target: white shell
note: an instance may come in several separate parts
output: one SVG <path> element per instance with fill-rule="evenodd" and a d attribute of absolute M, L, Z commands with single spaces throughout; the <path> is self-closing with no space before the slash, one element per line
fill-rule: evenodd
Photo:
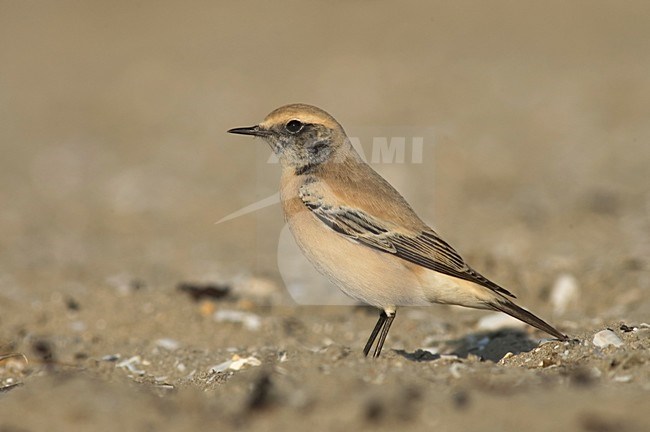
<path fill-rule="evenodd" d="M 594 335 L 593 342 L 594 345 L 602 348 L 610 345 L 614 345 L 616 347 L 621 347 L 624 343 L 612 330 L 607 329 L 599 332 Z"/>

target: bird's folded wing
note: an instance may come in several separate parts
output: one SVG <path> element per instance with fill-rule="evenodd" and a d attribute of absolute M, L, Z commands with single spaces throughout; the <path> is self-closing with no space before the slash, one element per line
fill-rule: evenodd
<path fill-rule="evenodd" d="M 362 210 L 342 205 L 329 204 L 320 195 L 304 187 L 300 192 L 300 198 L 307 208 L 326 225 L 336 232 L 371 248 L 394 255 L 407 261 L 444 274 L 473 282 L 497 292 L 514 297 L 511 293 L 483 276 L 469 267 L 458 253 L 432 230 L 426 230 L 416 233 L 409 233 L 399 232 L 394 224 L 371 215 Z"/>

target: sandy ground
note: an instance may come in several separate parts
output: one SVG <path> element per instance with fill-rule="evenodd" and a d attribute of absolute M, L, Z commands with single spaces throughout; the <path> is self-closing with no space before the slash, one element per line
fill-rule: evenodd
<path fill-rule="evenodd" d="M 573 431 L 650 431 L 650 80 L 650 10 L 647 2 L 450 2 L 440 3 L 342 2 L 331 6 L 314 2 L 220 4 L 216 2 L 26 2 L 0 1 L 0 431 L 75 430 L 328 430 L 391 429 Z M 375 310 L 343 304 L 336 291 L 306 267 L 285 235 L 277 204 L 215 225 L 220 219 L 276 192 L 279 170 L 263 144 L 224 133 L 227 128 L 253 124 L 278 105 L 298 101 L 318 105 L 333 113 L 372 156 L 372 137 L 425 136 L 421 161 L 375 161 L 374 167 L 399 188 L 421 216 L 447 238 L 474 267 L 517 294 L 521 303 L 578 340 L 565 344 L 483 312 L 444 307 L 400 309 L 380 360 L 365 359 L 360 352 L 376 319 Z M 595 336 L 608 328 L 611 345 L 603 346 Z"/>

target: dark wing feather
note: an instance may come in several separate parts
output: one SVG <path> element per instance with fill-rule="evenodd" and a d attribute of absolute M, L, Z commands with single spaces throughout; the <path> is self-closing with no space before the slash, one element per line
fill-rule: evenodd
<path fill-rule="evenodd" d="M 468 266 L 456 251 L 433 231 L 424 231 L 414 236 L 402 234 L 393 230 L 391 224 L 376 218 L 360 210 L 342 206 L 334 206 L 324 203 L 322 198 L 303 188 L 300 192 L 300 197 L 307 208 L 325 224 L 338 233 L 367 246 L 383 252 L 390 253 L 407 261 L 447 275 L 473 282 L 505 295 L 515 298 L 513 294 L 483 276 Z"/>

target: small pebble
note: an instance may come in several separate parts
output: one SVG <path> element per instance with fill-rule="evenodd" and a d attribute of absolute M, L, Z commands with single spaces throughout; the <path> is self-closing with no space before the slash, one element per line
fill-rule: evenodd
<path fill-rule="evenodd" d="M 211 367 L 209 370 L 212 373 L 217 373 L 222 372 L 228 370 L 232 363 L 232 362 L 233 361 L 229 360 L 216 365 Z"/>
<path fill-rule="evenodd" d="M 622 383 L 627 383 L 632 381 L 633 380 L 633 376 L 631 375 L 626 375 L 622 376 L 618 376 L 614 377 L 614 381 Z"/>
<path fill-rule="evenodd" d="M 219 300 L 230 296 L 231 288 L 229 285 L 217 283 L 206 283 L 182 282 L 177 285 L 177 290 L 186 293 L 195 301 L 201 301 L 207 299 Z"/>
<path fill-rule="evenodd" d="M 440 354 L 440 348 L 438 347 L 425 347 L 420 349 L 421 351 L 426 352 L 434 356 Z"/>
<path fill-rule="evenodd" d="M 12 353 L 4 355 L 0 355 L 0 371 L 18 372 L 22 372 L 27 367 L 28 363 L 28 359 L 24 354 L 20 353 Z"/>
<path fill-rule="evenodd" d="M 179 342 L 173 339 L 169 338 L 161 338 L 156 341 L 156 346 L 171 351 L 177 350 L 180 346 Z"/>
<path fill-rule="evenodd" d="M 213 373 L 223 372 L 227 370 L 232 370 L 237 371 L 241 369 L 245 366 L 260 366 L 262 361 L 252 356 L 247 357 L 243 358 L 237 355 L 235 355 L 229 360 L 214 366 L 209 369 L 210 372 Z"/>
<path fill-rule="evenodd" d="M 209 316 L 213 314 L 216 309 L 216 305 L 215 302 L 208 300 L 201 300 L 199 304 L 199 311 L 202 316 Z"/>
<path fill-rule="evenodd" d="M 503 365 L 507 362 L 505 361 L 511 358 L 515 355 L 511 352 L 507 352 L 498 362 L 499 365 Z"/>
<path fill-rule="evenodd" d="M 121 356 L 120 354 L 108 354 L 110 355 L 106 355 L 101 358 L 102 361 L 106 361 L 113 362 L 118 360 L 122 357 Z"/>
<path fill-rule="evenodd" d="M 242 323 L 246 329 L 253 331 L 258 331 L 261 327 L 261 318 L 257 315 L 249 312 L 245 312 L 234 310 L 223 310 L 219 310 L 212 315 L 214 319 L 219 322 L 231 322 Z"/>
<path fill-rule="evenodd" d="M 638 327 L 634 326 L 629 326 L 625 324 L 621 324 L 619 328 L 619 330 L 620 330 L 626 333 L 631 332 L 638 331 Z"/>
<path fill-rule="evenodd" d="M 608 329 L 599 332 L 594 335 L 593 342 L 594 345 L 601 348 L 611 345 L 618 347 L 622 346 L 625 343 L 612 331 Z"/>
<path fill-rule="evenodd" d="M 128 371 L 133 373 L 137 375 L 144 375 L 145 371 L 137 368 L 136 365 L 144 363 L 140 356 L 134 356 L 122 361 L 116 364 L 116 367 L 121 368 L 127 369 Z"/>
<path fill-rule="evenodd" d="M 429 361 L 441 358 L 435 349 L 431 350 L 426 348 L 424 349 L 418 349 L 409 357 L 416 361 Z"/>
<path fill-rule="evenodd" d="M 461 374 L 460 372 L 461 370 L 466 368 L 466 366 L 461 363 L 454 363 L 449 367 L 449 371 L 452 376 L 457 379 L 461 378 Z"/>

